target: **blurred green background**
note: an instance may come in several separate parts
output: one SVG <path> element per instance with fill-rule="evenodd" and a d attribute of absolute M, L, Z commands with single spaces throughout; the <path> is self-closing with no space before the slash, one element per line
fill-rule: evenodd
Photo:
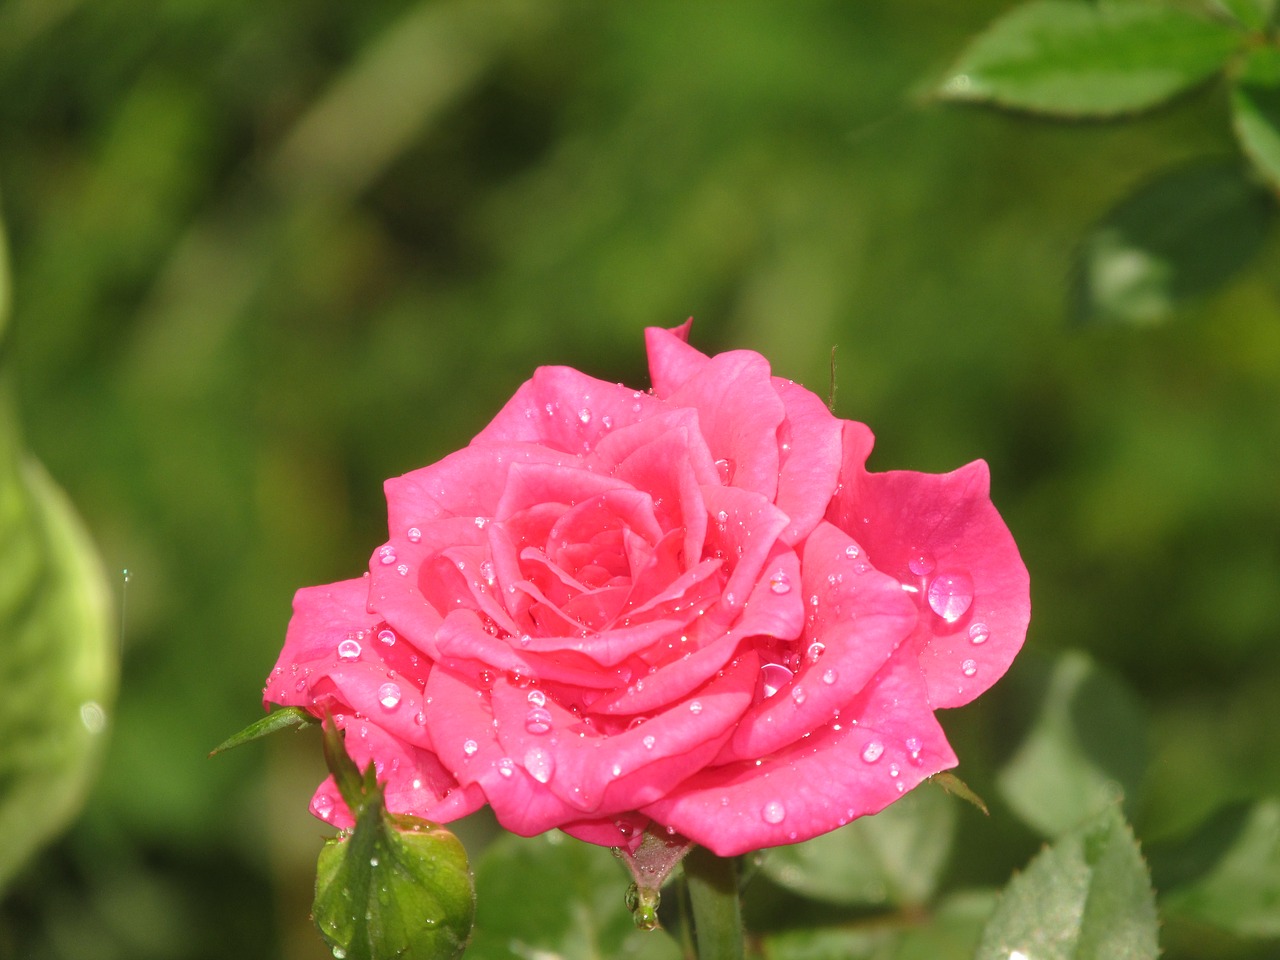
<path fill-rule="evenodd" d="M 1280 792 L 1280 236 L 1226 288 L 1151 329 L 1073 328 L 1066 321 L 1071 254 L 1084 230 L 1130 190 L 1174 162 L 1234 153 L 1219 88 L 1211 86 L 1145 118 L 1120 124 L 1064 124 L 931 103 L 920 94 L 1006 2 L 644 3 L 282 0 L 9 0 L 0 7 L 0 192 L 9 239 L 14 308 L 2 355 L 16 382 L 27 444 L 74 500 L 101 547 L 123 614 L 121 682 L 99 780 L 74 829 L 27 867 L 0 908 L 0 955 L 46 960 L 327 956 L 306 918 L 322 828 L 304 809 L 321 767 L 317 739 L 290 735 L 208 761 L 210 747 L 260 714 L 260 688 L 281 644 L 294 588 L 357 575 L 386 530 L 380 482 L 463 446 L 537 364 L 569 363 L 604 379 L 647 385 L 641 329 L 696 318 L 692 340 L 706 352 L 745 346 L 768 355 L 776 372 L 827 394 L 830 347 L 838 346 L 838 414 L 870 423 L 878 438 L 872 469 L 948 470 L 981 456 L 991 463 L 994 495 L 1032 570 L 1033 618 L 1026 658 L 981 704 L 941 717 L 962 757 L 961 775 L 992 803 L 991 820 L 964 809 L 951 874 L 998 886 L 1039 847 L 1037 835 L 1015 824 L 993 781 L 1034 709 L 1037 671 L 1054 652 L 1080 647 L 1099 661 L 1149 715 L 1149 759 L 1129 812 L 1144 843 L 1184 831 L 1225 802 Z"/>

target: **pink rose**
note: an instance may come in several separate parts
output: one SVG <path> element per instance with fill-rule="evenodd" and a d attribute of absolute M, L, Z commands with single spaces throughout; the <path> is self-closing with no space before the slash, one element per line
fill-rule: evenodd
<path fill-rule="evenodd" d="M 806 839 L 878 811 L 926 778 L 957 763 L 933 710 L 969 702 L 1003 674 L 1022 644 L 1029 615 L 1028 577 L 1011 536 L 988 499 L 987 467 L 979 461 L 948 475 L 865 471 L 872 435 L 863 424 L 837 420 L 813 392 L 772 376 L 764 357 L 744 350 L 707 357 L 686 344 L 687 325 L 646 332 L 653 390 L 641 393 L 564 368 L 540 368 L 467 448 L 387 483 L 390 540 L 375 551 L 365 577 L 298 591 L 283 651 L 263 693 L 267 701 L 335 714 L 357 763 L 376 763 L 390 809 L 445 823 L 489 803 L 503 827 L 525 836 L 556 828 L 597 844 L 633 846 L 651 820 L 725 856 Z M 351 822 L 330 780 L 312 799 L 313 813 L 340 826 Z"/>

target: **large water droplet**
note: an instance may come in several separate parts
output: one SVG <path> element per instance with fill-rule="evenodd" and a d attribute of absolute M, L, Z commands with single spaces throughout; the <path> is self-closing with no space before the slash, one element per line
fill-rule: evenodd
<path fill-rule="evenodd" d="M 777 800 L 766 803 L 762 809 L 762 817 L 767 823 L 774 824 L 779 824 L 786 818 L 786 811 L 784 805 Z"/>
<path fill-rule="evenodd" d="M 546 702 L 546 697 L 545 693 L 537 689 L 533 689 L 528 693 L 527 698 L 528 703 L 535 707 L 544 707 Z"/>
<path fill-rule="evenodd" d="M 377 552 L 380 562 L 384 565 L 389 565 L 396 562 L 396 554 L 394 548 L 388 544 L 379 548 Z"/>
<path fill-rule="evenodd" d="M 342 660 L 353 661 L 360 657 L 362 650 L 361 644 L 353 637 L 349 636 L 338 644 L 337 649 L 337 654 Z"/>
<path fill-rule="evenodd" d="M 790 581 L 786 574 L 782 572 L 777 572 L 770 578 L 769 585 L 770 589 L 774 594 L 781 595 L 789 593 L 791 589 Z"/>
<path fill-rule="evenodd" d="M 528 733 L 539 735 L 547 733 L 552 728 L 553 718 L 550 712 L 540 707 L 534 707 L 529 710 L 526 716 L 525 726 Z"/>
<path fill-rule="evenodd" d="M 977 673 L 978 667 L 976 661 L 971 659 L 965 659 L 961 665 L 961 672 L 967 677 L 972 677 Z"/>
<path fill-rule="evenodd" d="M 971 643 L 975 645 L 979 645 L 987 641 L 990 635 L 990 631 L 987 625 L 982 622 L 975 622 L 969 628 L 968 633 Z"/>
<path fill-rule="evenodd" d="M 388 628 L 384 628 L 378 632 L 377 637 L 381 642 L 388 646 L 394 645 L 396 638 L 395 632 Z"/>
<path fill-rule="evenodd" d="M 472 739 L 468 739 L 464 743 L 462 748 L 464 755 L 468 758 L 472 757 L 479 749 L 478 743 Z"/>
<path fill-rule="evenodd" d="M 382 683 L 377 692 L 378 699 L 384 708 L 388 709 L 392 709 L 398 706 L 401 700 L 401 689 L 398 684 L 392 682 Z"/>
<path fill-rule="evenodd" d="M 421 541 L 422 535 L 421 530 L 416 527 L 410 527 L 406 534 L 408 540 L 413 543 L 417 543 Z"/>
<path fill-rule="evenodd" d="M 323 820 L 329 820 L 333 812 L 335 804 L 333 797 L 328 794 L 318 794 L 312 802 L 312 811 Z"/>
<path fill-rule="evenodd" d="M 845 547 L 844 553 L 847 558 L 852 560 L 858 558 L 860 551 L 857 545 L 851 544 Z"/>
<path fill-rule="evenodd" d="M 773 696 L 793 678 L 793 672 L 781 664 L 767 663 L 761 669 L 761 676 L 764 696 L 768 698 Z"/>
<path fill-rule="evenodd" d="M 927 593 L 928 602 L 932 611 L 948 623 L 953 623 L 960 619 L 968 610 L 973 600 L 973 582 L 968 574 L 959 571 L 941 573 L 930 583 Z"/>
<path fill-rule="evenodd" d="M 543 784 L 548 783 L 554 772 L 554 759 L 549 752 L 539 747 L 535 747 L 527 751 L 524 758 L 524 765 L 526 769 L 534 779 Z"/>
<path fill-rule="evenodd" d="M 873 740 L 866 744 L 861 754 L 863 761 L 869 763 L 874 763 L 881 757 L 884 751 L 884 746 L 881 742 Z"/>

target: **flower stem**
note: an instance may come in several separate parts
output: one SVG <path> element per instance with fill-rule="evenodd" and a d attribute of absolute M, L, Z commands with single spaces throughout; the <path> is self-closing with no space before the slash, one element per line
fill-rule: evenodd
<path fill-rule="evenodd" d="M 685 858 L 683 863 L 693 915 L 698 960 L 743 960 L 744 944 L 738 893 L 737 862 L 731 858 L 720 858 L 703 847 L 694 847 Z"/>

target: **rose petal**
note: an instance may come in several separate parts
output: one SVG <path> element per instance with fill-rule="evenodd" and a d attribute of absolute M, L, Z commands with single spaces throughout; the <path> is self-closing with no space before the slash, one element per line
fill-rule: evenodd
<path fill-rule="evenodd" d="M 678 327 L 671 329 L 652 327 L 645 330 L 646 347 L 648 355 L 651 380 L 655 396 L 665 400 L 681 386 L 699 373 L 708 361 L 708 357 L 689 345 L 686 341 L 693 321 L 689 320 Z"/>
<path fill-rule="evenodd" d="M 1005 672 L 1023 643 L 1030 612 L 1029 577 L 1011 535 L 990 500 L 987 464 L 979 461 L 948 474 L 936 475 L 904 471 L 866 473 L 857 463 L 845 473 L 828 515 L 839 527 L 855 533 L 875 567 L 897 577 L 915 600 L 922 614 L 910 644 L 920 652 L 920 662 L 928 682 L 930 699 L 935 707 L 960 706 L 986 690 Z"/>
<path fill-rule="evenodd" d="M 930 709 L 923 679 L 914 663 L 894 660 L 834 722 L 757 763 L 742 761 L 697 772 L 670 796 L 643 807 L 639 811 L 725 857 L 765 847 L 801 841 L 829 831 L 857 817 L 876 813 L 931 775 L 955 765 L 957 761 Z"/>
<path fill-rule="evenodd" d="M 814 393 L 796 384 L 776 377 L 771 381 L 785 407 L 785 420 L 780 432 L 781 453 L 776 501 L 778 508 L 791 517 L 791 522 L 781 536 L 788 544 L 798 544 L 814 527 L 822 517 L 836 487 L 841 463 L 841 424 Z"/>

